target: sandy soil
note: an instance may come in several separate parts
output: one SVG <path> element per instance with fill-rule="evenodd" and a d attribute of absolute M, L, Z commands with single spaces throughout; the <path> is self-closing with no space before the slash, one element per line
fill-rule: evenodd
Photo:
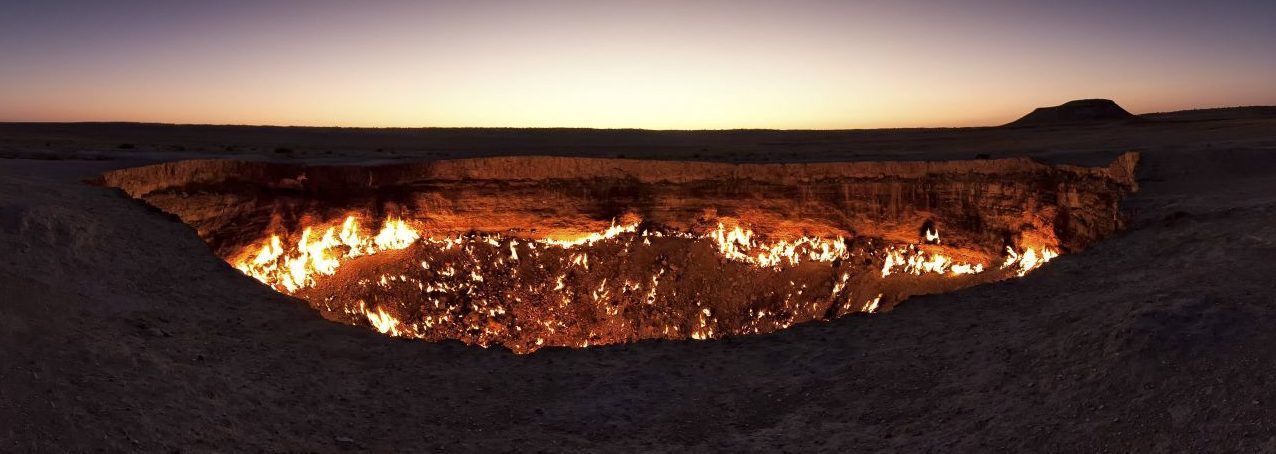
<path fill-rule="evenodd" d="M 815 132 L 736 131 L 715 133 L 479 130 L 387 131 L 206 128 L 129 125 L 0 125 L 0 347 L 0 451 L 611 451 L 849 451 L 1276 451 L 1276 306 L 1270 259 L 1276 255 L 1276 118 L 1212 113 L 1206 119 L 1172 118 L 1138 125 L 1065 128 Z M 1131 149 L 1145 152 L 1138 174 L 1142 190 L 1129 200 L 1132 229 L 1079 254 L 1065 256 L 1023 279 L 911 300 L 889 314 L 849 317 L 767 335 L 708 342 L 653 341 L 580 350 L 550 349 L 522 357 L 503 350 L 397 340 L 323 320 L 302 304 L 272 292 L 216 259 L 190 228 L 117 192 L 80 183 L 104 170 L 192 157 L 370 161 L 490 154 L 627 155 L 732 160 L 942 159 L 1027 154 L 1054 161 L 1096 163 Z"/>

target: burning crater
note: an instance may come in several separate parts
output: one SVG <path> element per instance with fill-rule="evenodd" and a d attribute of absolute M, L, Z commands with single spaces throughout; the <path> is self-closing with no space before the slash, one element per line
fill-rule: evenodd
<path fill-rule="evenodd" d="M 852 313 L 884 311 L 911 295 L 943 292 L 1024 275 L 1060 254 L 1077 251 L 1122 228 L 1119 199 L 1136 188 L 1132 173 L 1139 156 L 1127 152 L 1105 167 L 1048 165 L 1025 158 L 942 162 L 869 162 L 798 164 L 738 164 L 543 157 L 486 158 L 375 166 L 311 166 L 220 160 L 175 162 L 106 173 L 102 181 L 175 216 L 194 228 L 220 258 L 274 289 L 305 300 L 328 319 L 371 328 L 392 336 L 504 346 L 521 353 L 547 346 L 581 347 L 654 338 L 699 339 L 774 331 L 794 324 Z"/>

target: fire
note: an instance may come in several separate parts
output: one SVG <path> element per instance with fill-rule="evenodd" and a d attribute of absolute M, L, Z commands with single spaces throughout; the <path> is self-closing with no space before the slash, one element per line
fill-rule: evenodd
<path fill-rule="evenodd" d="M 379 250 L 390 250 L 403 249 L 409 246 L 421 236 L 401 219 L 387 219 L 383 225 L 381 232 L 374 238 L 374 242 Z"/>
<path fill-rule="evenodd" d="M 982 264 L 957 263 L 951 258 L 942 254 L 928 253 L 922 250 L 915 245 L 911 245 L 905 248 L 890 248 L 886 251 L 881 276 L 885 278 L 897 272 L 901 272 L 915 275 L 921 275 L 929 273 L 957 275 L 982 273 L 985 269 Z"/>
<path fill-rule="evenodd" d="M 864 309 L 863 311 L 871 314 L 877 311 L 883 295 L 879 293 L 877 296 L 865 303 Z"/>
<path fill-rule="evenodd" d="M 692 299 L 696 307 L 680 322 L 666 322 L 645 334 L 674 338 L 711 339 L 734 334 L 763 333 L 834 313 L 883 311 L 908 295 L 894 290 L 885 298 L 879 283 L 905 276 L 944 278 L 981 275 L 986 277 L 955 281 L 960 286 L 1024 275 L 1059 255 L 1050 247 L 1007 248 L 1000 266 L 964 261 L 945 254 L 955 249 L 939 245 L 939 230 L 927 227 L 917 244 L 880 245 L 876 239 L 808 236 L 770 240 L 727 217 L 713 229 L 697 232 L 669 232 L 650 226 L 640 231 L 641 220 L 631 215 L 603 230 L 566 238 L 515 238 L 496 233 L 436 236 L 421 231 L 416 222 L 388 216 L 376 229 L 365 229 L 361 218 L 351 214 L 340 221 L 301 227 L 299 234 L 273 234 L 227 261 L 248 275 L 284 293 L 300 295 L 354 323 L 362 323 L 385 335 L 413 338 L 460 338 L 479 345 L 505 343 L 517 352 L 528 352 L 546 345 L 584 346 L 616 342 L 615 333 L 599 336 L 579 323 L 623 324 L 674 315 L 662 304 L 699 295 L 679 295 L 687 290 L 677 268 L 659 265 L 644 276 L 617 275 L 616 258 L 589 247 L 613 241 L 628 255 L 631 247 L 670 247 L 670 241 L 703 242 L 724 260 L 748 264 L 762 279 L 773 279 L 804 263 L 840 263 L 821 289 L 817 281 L 785 278 L 778 292 L 768 305 L 747 308 L 747 321 L 739 322 L 740 315 L 701 306 L 703 300 Z M 410 254 L 444 254 L 453 258 L 437 262 L 412 255 L 411 271 L 399 270 L 374 276 L 362 276 L 338 290 L 346 299 L 313 300 L 318 282 L 355 258 L 412 247 Z M 386 299 L 384 291 L 405 291 Z M 585 311 L 582 317 L 570 317 L 571 311 Z M 512 345 L 510 339 L 527 339 Z"/>
<path fill-rule="evenodd" d="M 365 309 L 363 311 L 370 324 L 380 333 L 396 337 L 402 335 L 398 329 L 400 321 L 388 314 L 381 308 L 377 308 L 375 312 Z M 361 307 L 364 302 L 360 301 Z"/>
<path fill-rule="evenodd" d="M 612 225 L 606 230 L 602 232 L 594 232 L 578 238 L 568 240 L 554 239 L 543 239 L 539 241 L 544 244 L 558 246 L 564 248 L 570 248 L 581 245 L 589 245 L 602 240 L 610 239 L 622 234 L 635 232 L 640 222 L 634 222 L 627 225 L 616 225 L 614 219 Z"/>
<path fill-rule="evenodd" d="M 233 265 L 246 274 L 276 289 L 291 292 L 314 285 L 316 275 L 334 275 L 343 259 L 372 254 L 382 251 L 407 248 L 420 238 L 420 234 L 401 219 L 387 218 L 378 234 L 372 237 L 361 236 L 359 221 L 355 216 L 347 216 L 339 229 L 330 226 L 317 238 L 312 227 L 305 227 L 293 248 L 285 248 L 279 235 L 273 235 L 254 253 L 241 254 L 240 258 L 232 261 Z"/>
<path fill-rule="evenodd" d="M 916 275 L 923 275 L 928 273 L 956 275 L 967 275 L 983 273 L 986 268 L 983 264 L 976 263 L 972 264 L 955 262 L 952 258 L 941 254 L 927 253 L 914 244 L 904 248 L 889 248 L 885 254 L 881 276 L 885 278 L 899 272 Z M 1005 259 L 999 269 L 1009 271 L 1020 277 L 1038 268 L 1058 256 L 1058 252 L 1048 247 L 1026 248 L 1021 253 L 1007 246 Z"/>
<path fill-rule="evenodd" d="M 763 267 L 777 267 L 784 264 L 795 265 L 799 263 L 805 258 L 811 261 L 826 262 L 849 257 L 844 238 L 828 240 L 819 237 L 805 236 L 792 241 L 783 240 L 769 244 L 754 241 L 754 232 L 738 225 L 729 230 L 720 222 L 717 229 L 701 237 L 713 240 L 717 244 L 719 253 L 729 259 L 748 263 Z"/>
<path fill-rule="evenodd" d="M 1038 250 L 1030 247 L 1025 249 L 1022 253 L 1017 252 L 1011 247 L 1007 247 L 1007 252 L 1005 260 L 1001 266 L 1002 269 L 1007 269 L 1014 272 L 1018 276 L 1024 276 L 1029 272 L 1036 269 L 1058 256 L 1058 253 L 1049 248 L 1043 247 Z"/>
<path fill-rule="evenodd" d="M 936 244 L 940 242 L 940 236 L 937 228 L 927 228 L 924 233 L 925 242 L 929 244 Z"/>

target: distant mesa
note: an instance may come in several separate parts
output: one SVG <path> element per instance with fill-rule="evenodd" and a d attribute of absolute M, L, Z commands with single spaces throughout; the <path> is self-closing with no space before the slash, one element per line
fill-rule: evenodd
<path fill-rule="evenodd" d="M 1019 119 L 1006 125 L 1008 127 L 1027 127 L 1125 122 L 1135 121 L 1140 118 L 1130 113 L 1111 100 L 1105 99 L 1085 99 L 1070 101 L 1057 106 L 1039 108 Z"/>

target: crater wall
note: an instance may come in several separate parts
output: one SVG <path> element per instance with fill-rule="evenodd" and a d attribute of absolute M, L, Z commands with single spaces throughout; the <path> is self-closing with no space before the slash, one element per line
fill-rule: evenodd
<path fill-rule="evenodd" d="M 1133 173 L 1139 155 L 1128 152 L 1104 167 L 1050 165 L 1023 158 L 940 162 L 867 162 L 799 164 L 739 164 L 544 157 L 505 157 L 367 166 L 315 166 L 220 160 L 184 161 L 109 172 L 100 180 L 181 219 L 194 228 L 220 258 L 278 290 L 303 299 L 330 320 L 369 326 L 385 334 L 431 340 L 452 339 L 528 352 L 547 346 L 579 347 L 654 338 L 695 339 L 768 332 L 798 323 L 852 313 L 884 311 L 911 295 L 941 292 L 1021 276 L 1059 254 L 1079 250 L 1122 229 L 1121 198 L 1136 187 Z"/>

